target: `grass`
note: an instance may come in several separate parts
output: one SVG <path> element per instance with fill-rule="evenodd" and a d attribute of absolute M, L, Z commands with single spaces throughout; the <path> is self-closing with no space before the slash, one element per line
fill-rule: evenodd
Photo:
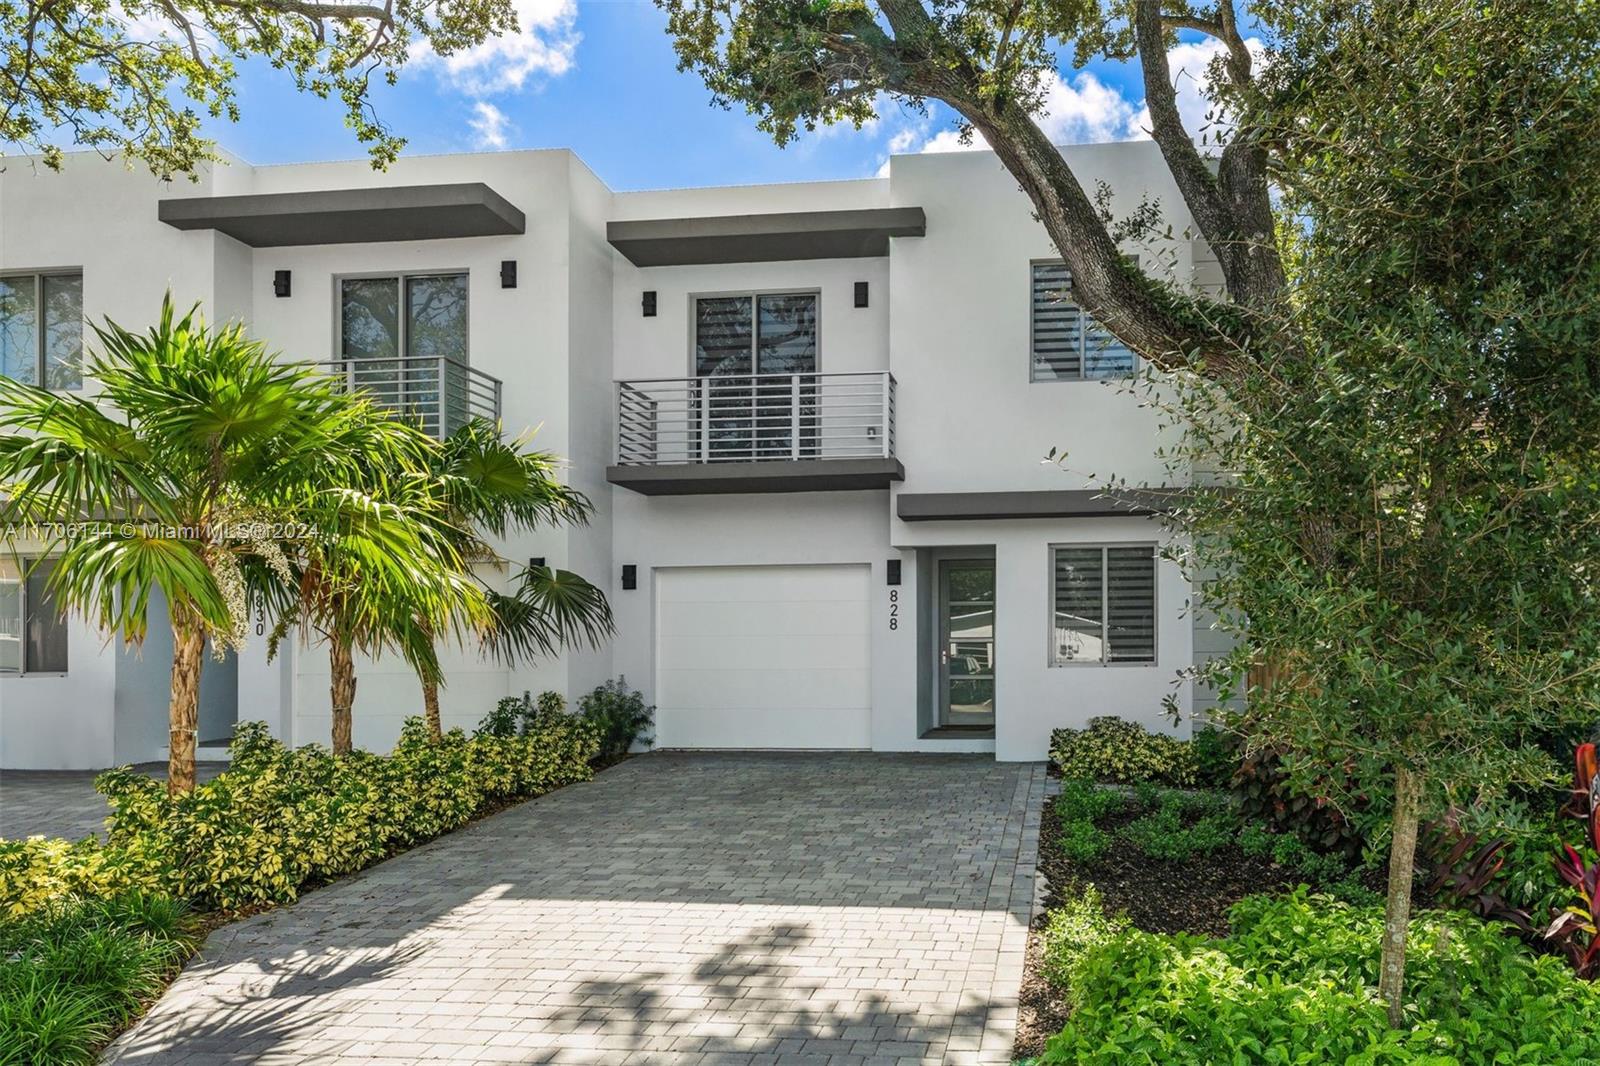
<path fill-rule="evenodd" d="M 100 1048 L 154 999 L 196 945 L 195 923 L 182 903 L 160 895 L 130 894 L 110 899 L 63 903 L 23 918 L 0 923 L 0 1066 L 93 1063 Z"/>

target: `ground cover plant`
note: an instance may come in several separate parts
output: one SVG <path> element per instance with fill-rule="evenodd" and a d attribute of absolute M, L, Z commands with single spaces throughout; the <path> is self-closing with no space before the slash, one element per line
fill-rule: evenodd
<path fill-rule="evenodd" d="M 0 921 L 0 1064 L 67 1066 L 94 1062 L 97 1049 L 155 998 L 198 943 L 197 924 L 184 905 L 168 896 L 135 890 L 97 899 L 66 898 L 41 906 L 24 918 Z"/>

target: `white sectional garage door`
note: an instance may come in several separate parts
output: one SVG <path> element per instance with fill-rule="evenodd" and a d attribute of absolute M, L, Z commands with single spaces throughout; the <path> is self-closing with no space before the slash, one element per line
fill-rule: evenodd
<path fill-rule="evenodd" d="M 666 568 L 656 572 L 657 622 L 657 745 L 663 748 L 869 748 L 870 676 L 868 617 L 869 567 L 862 565 Z"/>

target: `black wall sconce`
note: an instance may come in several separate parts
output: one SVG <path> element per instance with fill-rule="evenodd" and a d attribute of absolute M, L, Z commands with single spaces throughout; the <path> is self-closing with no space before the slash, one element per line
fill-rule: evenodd
<path fill-rule="evenodd" d="M 868 282 L 862 281 L 854 282 L 854 306 L 857 308 L 865 308 L 869 306 L 869 287 Z"/>
<path fill-rule="evenodd" d="M 635 590 L 637 587 L 637 568 L 635 564 L 626 564 L 622 566 L 621 584 L 622 590 Z"/>
<path fill-rule="evenodd" d="M 546 565 L 546 557 L 530 557 L 529 562 L 529 569 L 543 569 Z"/>
<path fill-rule="evenodd" d="M 517 288 L 517 260 L 506 260 L 501 262 L 500 269 L 500 282 L 503 289 Z"/>
<path fill-rule="evenodd" d="M 642 313 L 643 317 L 655 317 L 657 314 L 657 293 L 653 290 L 645 290 L 642 295 Z"/>
<path fill-rule="evenodd" d="M 287 270 L 275 270 L 273 278 L 273 290 L 276 297 L 285 298 L 291 296 L 291 272 Z"/>
<path fill-rule="evenodd" d="M 891 559 L 887 561 L 886 573 L 887 577 L 887 585 L 892 586 L 899 586 L 902 581 L 902 562 L 898 559 Z"/>

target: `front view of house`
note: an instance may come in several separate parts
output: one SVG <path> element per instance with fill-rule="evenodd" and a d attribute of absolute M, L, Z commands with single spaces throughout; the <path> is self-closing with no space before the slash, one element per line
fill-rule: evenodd
<path fill-rule="evenodd" d="M 540 530 L 502 543 L 504 556 L 572 569 L 608 590 L 618 627 L 609 645 L 507 669 L 466 651 L 447 651 L 444 724 L 472 726 L 503 696 L 553 688 L 573 697 L 620 673 L 655 705 L 658 747 L 994 752 L 1000 760 L 1042 759 L 1051 729 L 1110 713 L 1165 728 L 1164 700 L 1201 713 L 1211 698 L 1179 673 L 1219 645 L 1178 566 L 1164 557 L 1159 491 L 1110 500 L 1095 488 L 1107 479 L 1180 488 L 1158 457 L 1164 425 L 1130 385 L 1139 361 L 1074 304 L 1071 279 L 1013 180 L 987 151 L 894 157 L 883 179 L 629 193 L 612 192 L 569 151 L 405 158 L 382 174 L 362 162 L 256 167 L 231 159 L 191 183 L 164 184 L 91 155 L 70 155 L 61 174 L 15 160 L 0 176 L 0 373 L 92 396 L 97 384 L 78 367 L 89 321 L 145 327 L 167 291 L 218 319 L 240 319 L 284 359 L 318 364 L 441 434 L 481 416 L 567 459 L 566 477 L 597 505 L 588 527 Z M 0 561 L 0 768 L 87 768 L 164 758 L 168 651 L 158 624 L 142 651 L 124 649 L 50 606 L 40 568 L 23 581 L 12 556 Z M 202 684 L 201 753 L 225 742 L 237 721 L 259 719 L 294 745 L 329 738 L 328 668 L 320 651 L 292 641 L 267 658 L 268 617 L 255 616 L 248 649 L 207 665 Z M 1156 200 L 1176 235 L 1187 229 L 1181 201 L 1152 143 L 1067 147 L 1077 174 L 1114 190 L 1113 211 Z M 414 676 L 401 661 L 360 663 L 354 741 L 381 751 L 421 704 Z M 1216 263 L 1201 242 L 1180 238 L 1127 247 L 1143 269 L 1191 286 L 1216 285 Z M 19 540 L 23 559 L 49 547 Z"/>

